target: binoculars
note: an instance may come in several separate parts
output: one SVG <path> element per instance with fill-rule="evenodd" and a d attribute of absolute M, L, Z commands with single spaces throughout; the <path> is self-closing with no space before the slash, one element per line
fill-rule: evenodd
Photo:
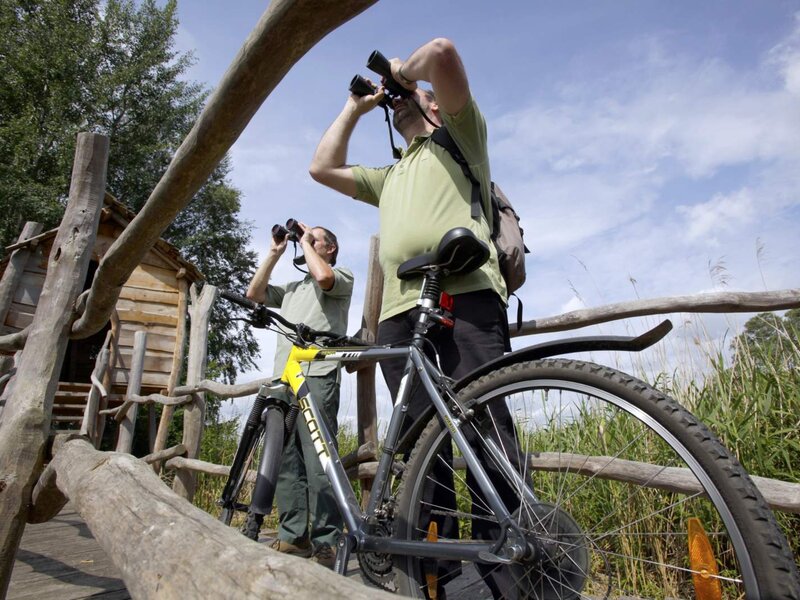
<path fill-rule="evenodd" d="M 291 218 L 287 220 L 285 227 L 278 224 L 273 225 L 272 230 L 272 236 L 277 242 L 281 242 L 288 237 L 288 241 L 298 242 L 304 233 L 297 220 Z"/>
<path fill-rule="evenodd" d="M 382 53 L 376 50 L 370 54 L 366 67 L 383 77 L 383 85 L 385 89 L 385 98 L 378 104 L 383 107 L 391 108 L 392 102 L 395 98 L 408 98 L 413 94 L 393 78 L 390 63 Z M 374 94 L 378 91 L 378 87 L 372 84 L 360 75 L 355 75 L 351 81 L 349 88 L 350 92 L 357 96 L 362 96 Z"/>

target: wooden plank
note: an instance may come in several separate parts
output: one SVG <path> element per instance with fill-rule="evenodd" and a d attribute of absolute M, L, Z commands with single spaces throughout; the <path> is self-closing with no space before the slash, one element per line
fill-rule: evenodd
<path fill-rule="evenodd" d="M 166 389 L 169 382 L 169 373 L 145 371 L 142 378 L 142 393 L 144 393 L 145 386 L 151 386 L 160 389 Z M 112 377 L 113 384 L 125 385 L 128 381 L 128 371 L 126 370 L 116 369 Z"/>
<path fill-rule="evenodd" d="M 13 299 L 16 303 L 35 306 L 38 305 L 39 299 L 45 280 L 45 275 L 39 273 L 25 272 L 22 277 L 14 295 Z"/>
<path fill-rule="evenodd" d="M 175 336 L 175 327 L 167 325 L 157 324 L 133 323 L 126 323 L 123 327 L 120 323 L 119 331 L 115 334 L 117 339 L 121 339 L 123 335 L 128 335 L 133 336 L 135 331 L 142 330 L 147 331 L 149 337 L 154 334 L 156 335 Z"/>
<path fill-rule="evenodd" d="M 148 337 L 147 346 L 148 352 L 168 353 L 170 356 L 174 353 L 176 341 L 176 337 L 174 333 L 167 335 L 154 333 L 148 328 Z M 130 329 L 124 329 L 121 334 L 119 340 L 119 347 L 125 347 L 132 348 L 134 336 L 134 331 Z"/>
<path fill-rule="evenodd" d="M 160 291 L 124 286 L 120 293 L 120 299 L 132 300 L 140 302 L 153 302 L 161 304 L 172 305 L 178 306 L 180 294 L 176 291 Z"/>
<path fill-rule="evenodd" d="M 163 269 L 147 265 L 140 265 L 134 270 L 125 284 L 126 287 L 132 287 L 167 291 L 176 290 L 178 286 L 177 281 L 176 272 L 171 270 Z"/>
<path fill-rule="evenodd" d="M 5 321 L 5 325 L 14 329 L 19 330 L 26 328 L 33 322 L 34 314 L 27 305 L 21 305 L 14 303 L 12 303 Z"/>
<path fill-rule="evenodd" d="M 173 304 L 164 304 L 155 302 L 151 302 L 143 299 L 137 300 L 126 299 L 120 298 L 116 307 L 118 311 L 140 312 L 148 314 L 177 317 L 177 303 Z"/>
<path fill-rule="evenodd" d="M 177 326 L 178 320 L 176 316 L 165 315 L 149 313 L 135 310 L 131 311 L 127 310 L 118 310 L 120 321 L 132 323 L 159 324 Z"/>
<path fill-rule="evenodd" d="M 148 355 L 144 357 L 144 369 L 148 371 L 154 371 L 169 374 L 172 366 L 172 356 L 156 356 Z M 117 369 L 129 369 L 131 365 L 134 356 L 130 348 L 120 346 L 117 364 Z"/>

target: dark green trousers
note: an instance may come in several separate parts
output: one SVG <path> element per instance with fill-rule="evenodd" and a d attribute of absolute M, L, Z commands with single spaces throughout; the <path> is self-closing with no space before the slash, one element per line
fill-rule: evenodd
<path fill-rule="evenodd" d="M 326 543 L 335 548 L 338 535 L 342 532 L 343 521 L 336 503 L 332 488 L 323 470 L 302 417 L 299 414 L 296 428 L 287 441 L 284 452 L 275 495 L 279 516 L 279 526 L 278 537 L 287 542 L 295 544 L 309 539 L 315 546 Z M 311 396 L 317 401 L 326 425 L 335 439 L 338 429 L 337 419 L 340 391 L 338 370 L 324 376 L 310 376 L 306 379 Z"/>

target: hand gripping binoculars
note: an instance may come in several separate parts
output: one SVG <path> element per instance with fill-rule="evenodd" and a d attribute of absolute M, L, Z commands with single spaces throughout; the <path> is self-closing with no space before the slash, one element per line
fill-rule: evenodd
<path fill-rule="evenodd" d="M 409 98 L 413 93 L 407 89 L 394 79 L 391 72 L 391 65 L 387 58 L 379 51 L 375 50 L 370 54 L 366 67 L 379 75 L 383 78 L 383 86 L 385 90 L 385 97 L 378 105 L 388 108 L 392 108 L 392 101 L 396 98 Z M 356 96 L 362 96 L 375 94 L 378 90 L 378 87 L 372 84 L 362 76 L 357 74 L 352 79 L 348 90 Z"/>
<path fill-rule="evenodd" d="M 285 227 L 278 224 L 273 225 L 272 230 L 272 235 L 276 242 L 281 242 L 288 237 L 288 241 L 298 242 L 304 233 L 297 220 L 291 218 L 287 220 Z"/>

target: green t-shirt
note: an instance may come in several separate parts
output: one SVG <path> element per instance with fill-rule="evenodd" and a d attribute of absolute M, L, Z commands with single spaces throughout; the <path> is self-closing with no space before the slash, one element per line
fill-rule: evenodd
<path fill-rule="evenodd" d="M 348 315 L 353 289 L 353 273 L 347 268 L 333 267 L 335 279 L 334 284 L 330 290 L 322 290 L 311 275 L 306 275 L 304 279 L 283 285 L 268 285 L 265 305 L 280 309 L 281 315 L 290 322 L 297 323 L 301 322 L 313 329 L 334 332 L 338 334 L 347 334 Z M 292 345 L 285 337 L 278 335 L 275 356 L 273 376 L 277 378 L 281 376 Z M 312 362 L 303 370 L 307 375 L 318 376 L 329 373 L 339 367 L 338 363 L 330 362 Z"/>
<path fill-rule="evenodd" d="M 450 277 L 444 282 L 443 291 L 454 294 L 492 288 L 503 299 L 507 298 L 506 286 L 499 270 L 496 251 L 490 239 L 490 227 L 484 215 L 492 212 L 485 210 L 480 219 L 472 219 L 470 205 L 472 185 L 447 151 L 426 136 L 418 136 L 413 140 L 400 161 L 393 165 L 381 168 L 352 167 L 357 189 L 356 198 L 380 208 L 380 261 L 384 276 L 383 300 L 380 321 L 415 307 L 419 296 L 422 280 L 402 281 L 396 277 L 397 267 L 410 258 L 434 250 L 445 233 L 454 227 L 468 227 L 490 247 L 490 260 L 479 269 L 467 275 Z M 444 123 L 468 163 L 473 174 L 481 184 L 484 203 L 489 203 L 490 174 L 485 120 L 471 98 L 460 114 L 443 116 Z"/>

